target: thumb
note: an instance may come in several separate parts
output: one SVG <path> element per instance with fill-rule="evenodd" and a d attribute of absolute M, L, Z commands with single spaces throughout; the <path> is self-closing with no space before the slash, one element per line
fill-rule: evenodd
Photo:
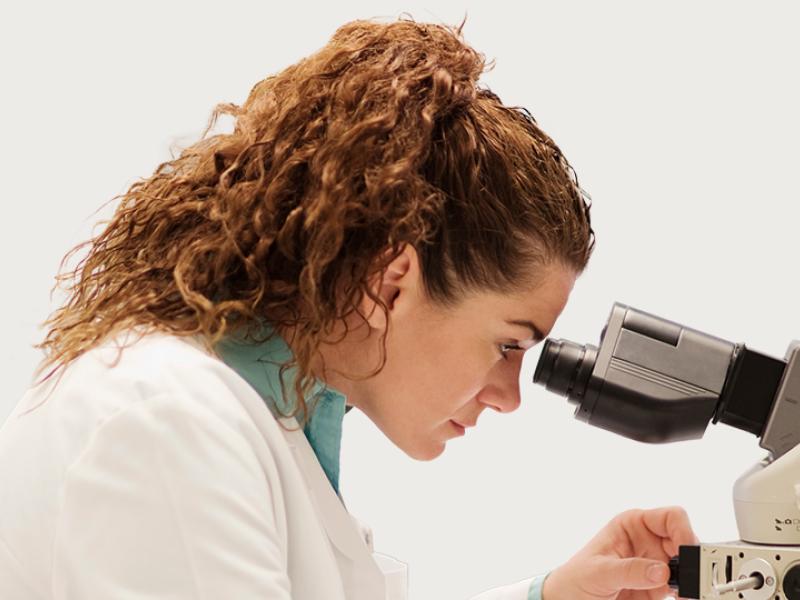
<path fill-rule="evenodd" d="M 630 589 L 643 590 L 661 587 L 667 583 L 669 578 L 669 567 L 663 562 L 655 560 L 635 557 L 634 558 L 616 559 L 609 560 L 599 575 L 605 584 L 617 590 Z"/>

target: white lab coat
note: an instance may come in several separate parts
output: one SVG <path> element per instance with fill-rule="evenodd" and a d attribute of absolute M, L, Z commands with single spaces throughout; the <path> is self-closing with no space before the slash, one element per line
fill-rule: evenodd
<path fill-rule="evenodd" d="M 151 599 L 406 600 L 405 564 L 373 554 L 370 531 L 350 516 L 330 485 L 303 432 L 293 419 L 283 421 L 295 431 L 284 430 L 256 391 L 232 369 L 207 351 L 197 339 L 151 333 L 124 350 L 116 364 L 117 349 L 110 341 L 79 356 L 62 375 L 29 390 L 0 429 L 0 597 L 4 600 Z M 473 600 L 526 600 L 530 579 L 485 592 Z"/>

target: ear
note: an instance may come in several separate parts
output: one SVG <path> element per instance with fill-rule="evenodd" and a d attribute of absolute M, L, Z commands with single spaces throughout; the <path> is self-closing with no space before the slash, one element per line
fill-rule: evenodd
<path fill-rule="evenodd" d="M 377 274 L 370 285 L 371 292 L 380 298 L 388 309 L 390 317 L 406 311 L 417 297 L 420 273 L 419 260 L 415 248 L 407 243 L 400 254 L 392 260 L 382 274 Z M 382 331 L 386 329 L 387 325 L 384 313 L 380 306 L 368 296 L 364 294 L 359 307 L 362 315 L 364 315 L 371 329 Z"/>

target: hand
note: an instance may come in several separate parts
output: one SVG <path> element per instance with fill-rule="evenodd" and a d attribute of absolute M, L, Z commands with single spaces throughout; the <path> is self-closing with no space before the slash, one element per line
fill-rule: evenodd
<path fill-rule="evenodd" d="M 572 558 L 549 574 L 544 583 L 542 600 L 660 600 L 669 595 L 678 596 L 667 584 L 669 577 L 668 559 L 678 554 L 679 546 L 700 544 L 691 527 L 686 511 L 680 507 L 674 506 L 648 510 L 636 509 L 621 513 L 613 519 Z"/>

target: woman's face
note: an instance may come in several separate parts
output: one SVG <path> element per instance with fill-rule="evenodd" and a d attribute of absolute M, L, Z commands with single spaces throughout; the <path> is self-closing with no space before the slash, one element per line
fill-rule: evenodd
<path fill-rule="evenodd" d="M 554 265 L 541 273 L 539 286 L 511 295 L 485 293 L 469 297 L 454 309 L 440 309 L 424 298 L 416 251 L 409 245 L 392 264 L 376 289 L 389 308 L 389 327 L 386 339 L 386 364 L 379 374 L 360 382 L 342 375 L 370 373 L 379 363 L 380 337 L 386 327 L 382 311 L 366 301 L 361 311 L 368 316 L 369 326 L 360 319 L 353 320 L 352 329 L 343 341 L 322 347 L 328 370 L 323 378 L 328 384 L 346 395 L 350 404 L 360 409 L 400 448 L 413 458 L 429 461 L 442 453 L 448 440 L 463 434 L 464 428 L 474 426 L 486 408 L 509 413 L 520 405 L 519 375 L 524 351 L 549 333 L 565 305 L 576 278 L 574 271 Z M 504 352 L 505 346 L 522 348 Z"/>

